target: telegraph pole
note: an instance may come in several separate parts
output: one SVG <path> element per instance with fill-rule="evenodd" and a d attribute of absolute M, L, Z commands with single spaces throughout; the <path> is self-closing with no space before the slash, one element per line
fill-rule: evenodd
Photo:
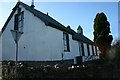
<path fill-rule="evenodd" d="M 17 73 L 17 69 L 18 57 L 18 31 L 16 31 L 16 42 L 15 40 L 16 44 L 16 51 L 15 64 L 15 73 L 16 71 L 15 79 L 17 80 L 18 74 Z"/>
<path fill-rule="evenodd" d="M 18 74 L 17 73 L 17 69 L 18 57 L 18 42 L 20 38 L 23 33 L 24 32 L 18 32 L 18 30 L 11 30 L 11 32 L 13 36 L 14 40 L 16 44 L 16 48 L 15 59 L 15 80 L 17 80 Z"/>

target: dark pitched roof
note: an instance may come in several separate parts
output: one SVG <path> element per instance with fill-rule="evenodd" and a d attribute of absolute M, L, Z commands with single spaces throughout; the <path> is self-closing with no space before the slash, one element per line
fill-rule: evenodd
<path fill-rule="evenodd" d="M 41 19 L 45 24 L 52 27 L 66 32 L 70 34 L 72 34 L 74 40 L 76 40 L 86 42 L 91 44 L 94 43 L 83 35 L 79 35 L 73 30 L 69 28 L 67 28 L 63 25 L 51 17 L 46 14 L 43 13 L 33 8 L 32 7 L 25 4 L 21 2 L 18 2 L 14 8 L 13 9 L 13 10 L 7 20 L 5 24 L 2 29 L 2 34 L 10 20 L 15 12 L 19 5 L 23 6 L 24 8 L 32 13 L 37 17 Z"/>
<path fill-rule="evenodd" d="M 73 40 L 76 40 L 81 41 L 86 43 L 86 42 L 92 45 L 94 44 L 92 41 L 83 35 L 77 33 L 72 36 Z"/>
<path fill-rule="evenodd" d="M 14 8 L 13 9 L 13 10 L 8 18 L 8 19 L 2 29 L 2 33 L 4 31 L 8 23 L 12 17 L 16 10 L 19 5 L 21 5 L 26 9 L 30 11 L 32 13 L 37 17 L 40 18 L 44 23 L 45 21 L 45 24 L 58 29 L 69 33 L 72 34 L 74 34 L 74 30 L 66 28 L 66 27 L 61 24 L 51 17 L 35 9 L 34 9 L 27 5 L 21 2 L 18 2 Z"/>

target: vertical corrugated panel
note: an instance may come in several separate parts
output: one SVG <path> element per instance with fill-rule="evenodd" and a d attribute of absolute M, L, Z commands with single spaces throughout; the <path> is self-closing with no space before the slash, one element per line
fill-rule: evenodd
<path fill-rule="evenodd" d="M 95 55 L 94 48 L 92 44 L 92 55 Z"/>
<path fill-rule="evenodd" d="M 95 46 L 93 46 L 94 50 L 94 55 L 96 55 L 96 50 Z"/>
<path fill-rule="evenodd" d="M 92 50 L 92 45 L 89 45 L 89 49 L 90 55 L 93 55 Z"/>
<path fill-rule="evenodd" d="M 90 51 L 89 44 L 87 44 L 87 48 L 88 56 L 90 56 Z"/>
<path fill-rule="evenodd" d="M 84 52 L 85 56 L 88 56 L 87 44 L 85 43 L 83 43 L 84 48 Z"/>

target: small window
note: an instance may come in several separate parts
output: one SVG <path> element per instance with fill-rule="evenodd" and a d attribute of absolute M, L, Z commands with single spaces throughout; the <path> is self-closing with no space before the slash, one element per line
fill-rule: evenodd
<path fill-rule="evenodd" d="M 94 45 L 94 55 L 97 55 L 96 47 Z"/>
<path fill-rule="evenodd" d="M 87 56 L 88 56 L 87 45 L 86 43 L 83 43 L 84 49 L 84 55 Z"/>
<path fill-rule="evenodd" d="M 79 53 L 81 57 L 82 55 L 82 46 L 81 48 L 82 43 L 80 41 L 79 43 Z"/>
<path fill-rule="evenodd" d="M 88 56 L 90 56 L 90 51 L 89 44 L 87 44 L 87 48 Z"/>
<path fill-rule="evenodd" d="M 63 39 L 64 47 L 64 51 L 67 51 L 65 52 L 70 51 L 69 40 L 69 35 L 67 33 L 63 33 Z"/>
<path fill-rule="evenodd" d="M 94 51 L 94 47 L 92 45 L 92 54 L 95 55 Z"/>
<path fill-rule="evenodd" d="M 98 55 L 98 50 L 97 45 L 96 47 L 95 45 L 96 55 Z"/>
<path fill-rule="evenodd" d="M 24 14 L 23 12 L 20 13 L 15 15 L 14 30 L 18 30 L 18 32 L 23 32 L 23 26 Z"/>
<path fill-rule="evenodd" d="M 81 44 L 82 52 L 82 56 L 85 56 L 84 51 L 84 46 L 82 42 Z"/>
<path fill-rule="evenodd" d="M 92 45 L 89 45 L 89 49 L 90 55 L 93 55 L 92 49 Z"/>

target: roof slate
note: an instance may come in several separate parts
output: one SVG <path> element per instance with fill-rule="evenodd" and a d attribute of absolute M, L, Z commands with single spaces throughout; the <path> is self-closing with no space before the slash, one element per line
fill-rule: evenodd
<path fill-rule="evenodd" d="M 73 38 L 73 40 L 81 41 L 85 43 L 88 43 L 92 45 L 94 44 L 92 41 L 83 35 L 77 33 L 72 36 Z"/>
<path fill-rule="evenodd" d="M 48 15 L 43 13 L 42 12 L 35 9 L 30 6 L 27 5 L 22 2 L 18 2 L 14 8 L 13 9 L 13 10 L 7 20 L 5 24 L 2 29 L 2 34 L 10 20 L 14 14 L 19 5 L 23 6 L 24 8 L 32 13 L 37 17 L 40 19 L 47 25 L 60 30 L 66 32 L 70 34 L 72 34 L 73 39 L 75 40 L 82 41 L 86 43 L 93 44 L 93 42 L 83 35 L 81 35 L 77 33 L 73 30 L 69 28 L 67 28 L 63 25 Z"/>

